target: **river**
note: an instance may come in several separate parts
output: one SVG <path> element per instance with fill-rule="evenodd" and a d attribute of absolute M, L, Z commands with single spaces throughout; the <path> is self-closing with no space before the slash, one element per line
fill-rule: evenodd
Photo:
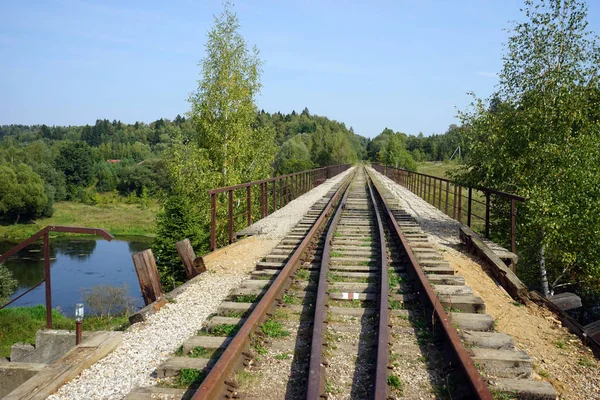
<path fill-rule="evenodd" d="M 97 285 L 110 285 L 119 286 L 126 284 L 130 295 L 134 300 L 137 307 L 141 307 L 143 303 L 141 292 L 131 255 L 149 247 L 150 243 L 149 238 L 137 237 L 122 239 L 115 239 L 110 242 L 100 239 L 92 239 L 82 238 L 72 239 L 66 238 L 54 238 L 50 240 L 52 296 L 53 308 L 59 308 L 66 316 L 72 316 L 75 304 L 82 301 L 82 289 L 91 288 Z M 10 299 L 17 297 L 44 278 L 44 269 L 42 239 L 25 248 L 5 262 L 19 283 L 18 289 L 11 295 Z M 26 306 L 45 304 L 45 285 L 43 284 L 10 306 Z M 17 244 L 13 241 L 0 240 L 0 255 Z"/>

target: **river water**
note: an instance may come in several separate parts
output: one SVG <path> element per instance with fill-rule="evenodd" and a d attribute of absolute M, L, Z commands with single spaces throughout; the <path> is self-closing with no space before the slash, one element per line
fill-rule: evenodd
<path fill-rule="evenodd" d="M 146 238 L 133 237 L 126 240 L 115 239 L 110 242 L 100 239 L 82 239 L 56 238 L 50 239 L 51 275 L 53 308 L 59 307 L 65 315 L 72 316 L 75 304 L 82 301 L 82 289 L 91 288 L 97 285 L 110 285 L 119 286 L 126 284 L 130 295 L 139 308 L 143 305 L 141 292 L 131 256 L 133 253 L 141 251 L 149 247 L 150 241 Z M 10 299 L 17 297 L 44 278 L 44 269 L 42 239 L 25 248 L 5 262 L 19 283 L 18 289 L 11 295 Z M 43 284 L 9 306 L 26 306 L 45 304 L 45 285 Z M 10 241 L 0 240 L 0 255 L 18 243 Z"/>

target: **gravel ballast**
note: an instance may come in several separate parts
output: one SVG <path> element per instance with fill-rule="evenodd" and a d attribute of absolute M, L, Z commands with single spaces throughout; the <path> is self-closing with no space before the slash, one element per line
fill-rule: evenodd
<path fill-rule="evenodd" d="M 294 227 L 317 201 L 327 194 L 332 187 L 346 177 L 356 167 L 353 167 L 329 179 L 315 188 L 290 202 L 283 208 L 276 211 L 265 218 L 258 221 L 246 229 L 258 232 L 259 236 L 271 239 L 281 239 Z"/>
<path fill-rule="evenodd" d="M 218 276 L 207 272 L 203 277 L 193 284 L 184 292 L 175 298 L 175 302 L 167 304 L 161 311 L 149 317 L 148 321 L 133 326 L 125 332 L 122 343 L 115 351 L 86 370 L 78 377 L 65 385 L 55 394 L 49 397 L 50 400 L 69 399 L 121 399 L 132 389 L 137 386 L 147 386 L 153 383 L 151 375 L 162 362 L 181 345 L 183 341 L 200 329 L 204 320 L 225 298 L 229 291 L 240 284 L 244 276 Z"/>
<path fill-rule="evenodd" d="M 120 346 L 113 352 L 81 373 L 78 377 L 61 387 L 58 392 L 48 398 L 51 400 L 76 399 L 122 399 L 135 387 L 156 385 L 155 372 L 158 366 L 175 352 L 183 342 L 199 330 L 209 315 L 214 312 L 230 291 L 240 285 L 252 268 L 246 269 L 231 269 L 217 273 L 209 270 L 156 314 L 150 316 L 146 322 L 134 325 L 125 332 Z M 255 238 L 271 242 L 265 248 L 265 256 L 276 243 L 275 239 L 283 238 L 301 219 L 309 209 L 352 170 L 352 168 L 334 177 L 294 200 L 281 209 L 254 224 L 260 234 Z"/>

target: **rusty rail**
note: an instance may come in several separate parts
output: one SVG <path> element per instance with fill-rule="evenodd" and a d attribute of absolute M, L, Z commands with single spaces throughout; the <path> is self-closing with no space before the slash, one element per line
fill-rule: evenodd
<path fill-rule="evenodd" d="M 226 379 L 241 362 L 242 354 L 249 344 L 250 336 L 258 327 L 275 305 L 276 300 L 281 299 L 283 292 L 290 283 L 289 278 L 296 269 L 304 252 L 308 249 L 311 242 L 327 221 L 335 203 L 350 181 L 348 180 L 338 188 L 317 220 L 294 253 L 286 263 L 269 288 L 239 330 L 192 397 L 193 400 L 203 400 L 216 398 L 226 390 Z"/>
<path fill-rule="evenodd" d="M 387 249 L 383 222 L 378 208 L 376 199 L 373 190 L 373 185 L 367 174 L 367 179 L 370 197 L 373 205 L 377 222 L 380 245 L 380 263 L 381 267 L 380 276 L 380 289 L 378 305 L 378 316 L 379 314 L 378 328 L 377 349 L 375 377 L 375 400 L 385 400 L 388 398 L 387 393 L 387 373 L 389 357 L 390 328 L 389 323 L 389 282 L 388 277 L 389 273 L 388 266 Z"/>
<path fill-rule="evenodd" d="M 17 297 L 0 307 L 0 309 L 4 308 L 13 303 L 45 282 L 46 323 L 48 329 L 52 329 L 52 297 L 51 284 L 50 261 L 50 232 L 85 234 L 98 235 L 110 242 L 114 237 L 104 229 L 94 228 L 59 226 L 47 226 L 42 229 L 6 252 L 0 256 L 0 264 L 19 251 L 43 237 L 44 261 L 44 279 L 39 282 L 31 288 Z"/>
<path fill-rule="evenodd" d="M 456 331 L 452 326 L 447 313 L 443 308 L 425 275 L 406 238 L 402 232 L 389 206 L 375 185 L 376 192 L 381 200 L 388 219 L 391 225 L 391 233 L 397 237 L 408 258 L 408 265 L 407 271 L 416 278 L 415 282 L 419 287 L 418 292 L 425 301 L 421 304 L 426 304 L 433 310 L 432 317 L 432 321 L 434 321 L 434 327 L 440 327 L 449 344 L 457 366 L 462 370 L 467 381 L 472 391 L 472 398 L 486 400 L 493 400 L 492 394 L 474 364 L 471 358 L 467 353 Z"/>
<path fill-rule="evenodd" d="M 210 231 L 210 250 L 214 252 L 220 244 L 232 243 L 235 239 L 234 231 L 251 225 L 253 221 L 267 216 L 278 209 L 284 206 L 294 199 L 322 183 L 326 180 L 348 169 L 352 165 L 344 164 L 324 167 L 242 184 L 209 190 L 211 214 Z M 219 204 L 226 207 L 226 222 L 220 224 L 218 212 Z"/>
<path fill-rule="evenodd" d="M 345 191 L 327 231 L 325 242 L 321 259 L 314 317 L 313 324 L 309 370 L 307 389 L 307 399 L 318 399 L 325 394 L 325 377 L 324 369 L 322 365 L 323 336 L 326 329 L 326 305 L 328 301 L 328 288 L 327 275 L 329 271 L 329 266 L 332 240 L 339 221 L 349 193 L 349 185 Z"/>
<path fill-rule="evenodd" d="M 496 199 L 502 199 L 510 202 L 507 222 L 509 226 L 511 251 L 516 254 L 517 220 L 516 202 L 525 202 L 525 197 L 489 188 L 484 188 L 463 186 L 451 180 L 434 176 L 392 167 L 375 163 L 371 166 L 376 170 L 417 195 L 447 215 L 461 223 L 466 219 L 466 225 L 490 238 L 491 222 L 491 212 L 493 201 L 492 195 Z M 466 211 L 463 207 L 466 202 Z"/>

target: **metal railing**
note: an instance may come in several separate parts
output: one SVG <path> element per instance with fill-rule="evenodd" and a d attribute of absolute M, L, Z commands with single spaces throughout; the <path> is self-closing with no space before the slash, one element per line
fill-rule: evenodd
<path fill-rule="evenodd" d="M 2 309 L 13 303 L 27 294 L 45 282 L 46 323 L 47 329 L 52 329 L 52 295 L 51 284 L 50 261 L 50 232 L 74 233 L 79 234 L 88 234 L 100 236 L 110 242 L 114 237 L 104 229 L 79 227 L 57 226 L 47 226 L 1 255 L 0 256 L 0 264 L 19 251 L 43 237 L 44 271 L 44 278 L 26 291 L 0 307 Z"/>
<path fill-rule="evenodd" d="M 510 227 L 510 244 L 512 253 L 516 253 L 516 220 L 517 214 L 516 203 L 525 201 L 525 198 L 517 195 L 488 188 L 480 188 L 463 186 L 451 180 L 374 163 L 372 167 L 377 171 L 403 186 L 446 214 L 461 223 L 466 220 L 466 225 L 490 238 L 490 232 L 493 219 L 491 209 L 495 208 L 496 216 L 506 213 L 508 217 L 506 221 Z M 496 225 L 504 225 L 500 222 Z"/>
<path fill-rule="evenodd" d="M 329 166 L 275 177 L 263 180 L 209 190 L 211 215 L 210 228 L 210 251 L 214 251 L 218 246 L 227 243 L 231 244 L 234 240 L 234 231 L 250 226 L 255 221 L 265 217 L 286 205 L 291 201 L 332 177 L 348 169 L 351 164 Z M 226 211 L 219 215 L 219 210 L 223 210 L 226 206 Z"/>

